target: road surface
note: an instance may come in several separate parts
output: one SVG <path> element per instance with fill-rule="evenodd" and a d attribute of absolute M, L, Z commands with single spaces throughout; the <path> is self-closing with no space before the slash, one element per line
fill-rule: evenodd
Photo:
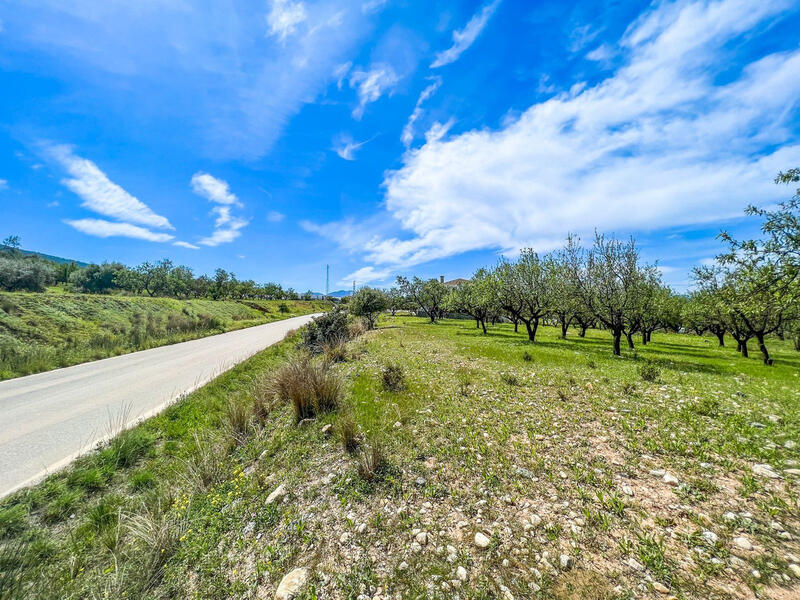
<path fill-rule="evenodd" d="M 282 340 L 287 332 L 308 323 L 314 315 L 306 315 L 186 342 L 156 348 L 0 382 L 0 498 L 22 487 L 35 483 L 120 430 L 157 413 L 181 396 L 199 387 L 259 351 Z"/>

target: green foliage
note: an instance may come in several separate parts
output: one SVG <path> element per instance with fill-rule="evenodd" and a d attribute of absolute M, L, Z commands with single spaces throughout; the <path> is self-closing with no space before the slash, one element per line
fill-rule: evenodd
<path fill-rule="evenodd" d="M 388 298 L 384 292 L 375 288 L 363 287 L 357 291 L 355 295 L 350 299 L 349 308 L 350 313 L 356 316 L 363 318 L 367 325 L 367 329 L 373 329 L 378 315 L 388 307 Z"/>
<path fill-rule="evenodd" d="M 384 390 L 395 392 L 399 391 L 405 388 L 406 384 L 404 371 L 400 365 L 396 363 L 392 363 L 383 368 L 381 375 L 381 379 Z"/>
<path fill-rule="evenodd" d="M 313 353 L 322 353 L 328 345 L 339 343 L 348 340 L 350 335 L 348 325 L 347 312 L 340 307 L 336 307 L 322 316 L 316 318 L 301 331 L 302 341 L 302 346 L 307 350 Z"/>
<path fill-rule="evenodd" d="M 649 382 L 655 382 L 659 379 L 661 372 L 657 365 L 650 360 L 646 360 L 639 368 L 639 374 L 642 380 Z"/>

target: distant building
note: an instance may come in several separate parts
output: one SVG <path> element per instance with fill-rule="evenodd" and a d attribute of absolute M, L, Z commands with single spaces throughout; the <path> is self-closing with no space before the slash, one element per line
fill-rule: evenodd
<path fill-rule="evenodd" d="M 440 281 L 446 286 L 450 288 L 458 286 L 469 282 L 469 279 L 459 278 L 447 281 L 444 281 L 444 276 L 440 276 Z"/>

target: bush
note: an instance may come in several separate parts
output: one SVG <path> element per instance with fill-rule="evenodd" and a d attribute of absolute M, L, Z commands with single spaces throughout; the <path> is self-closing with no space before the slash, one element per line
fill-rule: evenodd
<path fill-rule="evenodd" d="M 324 315 L 315 319 L 303 329 L 301 334 L 302 338 L 301 346 L 313 353 L 322 353 L 327 345 L 334 343 L 339 343 L 347 341 L 350 335 L 348 326 L 347 313 L 338 306 Z"/>
<path fill-rule="evenodd" d="M 347 346 L 345 341 L 339 340 L 324 345 L 324 349 L 323 350 L 326 360 L 332 363 L 343 362 L 347 361 Z"/>
<path fill-rule="evenodd" d="M 648 360 L 639 367 L 639 373 L 641 378 L 645 381 L 652 382 L 656 382 L 660 378 L 661 371 L 652 361 Z"/>
<path fill-rule="evenodd" d="M 276 372 L 273 382 L 273 392 L 276 399 L 290 401 L 294 409 L 295 415 L 298 421 L 334 410 L 339 406 L 343 392 L 343 384 L 338 375 L 331 371 L 329 363 L 320 361 L 312 361 L 309 357 L 303 356 L 289 361 Z"/>
<path fill-rule="evenodd" d="M 382 385 L 385 390 L 394 392 L 399 391 L 405 388 L 405 375 L 399 364 L 390 364 L 383 369 L 382 374 Z"/>
<path fill-rule="evenodd" d="M 33 259 L 21 259 L 17 260 L 0 257 L 0 289 L 10 291 L 21 291 L 44 292 L 47 286 L 55 282 L 54 269 L 47 263 Z"/>
<path fill-rule="evenodd" d="M 383 311 L 388 307 L 388 298 L 384 292 L 375 288 L 364 287 L 357 291 L 350 301 L 350 310 L 351 314 L 363 318 L 368 329 L 373 329 L 378 316 Z"/>

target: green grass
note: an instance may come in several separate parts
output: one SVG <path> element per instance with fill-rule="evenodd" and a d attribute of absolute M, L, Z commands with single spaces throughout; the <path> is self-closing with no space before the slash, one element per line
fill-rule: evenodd
<path fill-rule="evenodd" d="M 346 405 L 299 425 L 289 404 L 274 406 L 262 427 L 231 416 L 230 401 L 249 408 L 270 374 L 296 352 L 294 339 L 264 351 L 65 472 L 0 503 L 0 540 L 13 554 L 0 550 L 0 599 L 4 580 L 18 586 L 8 598 L 271 598 L 282 576 L 297 566 L 310 566 L 315 574 L 303 597 L 356 598 L 360 595 L 411 598 L 502 598 L 506 590 L 516 598 L 605 598 L 662 597 L 653 586 L 665 586 L 678 598 L 711 598 L 792 597 L 800 583 L 788 567 L 800 555 L 798 478 L 783 470 L 797 467 L 800 449 L 785 442 L 800 439 L 800 355 L 776 339 L 770 342 L 777 363 L 771 368 L 698 336 L 654 334 L 652 344 L 613 358 L 610 336 L 598 330 L 560 341 L 557 329 L 543 328 L 535 345 L 503 324 L 483 336 L 468 320 L 430 324 L 419 318 L 382 319 L 381 328 L 347 344 L 347 360 L 331 367 L 346 381 Z M 337 434 L 325 435 L 322 427 L 352 422 L 359 449 L 347 452 Z M 782 477 L 776 481 L 753 474 L 753 464 L 769 463 Z M 491 540 L 488 549 L 478 549 L 472 540 L 478 530 Z M 265 502 L 281 483 L 287 491 L 284 501 Z M 732 541 L 745 535 L 756 549 L 740 551 Z M 668 486 L 659 471 L 675 475 L 680 485 Z M 575 562 L 568 571 L 560 568 L 561 555 Z M 464 583 L 455 576 L 459 565 L 468 572 Z"/>
<path fill-rule="evenodd" d="M 328 303 L 317 301 L 222 301 L 68 294 L 0 293 L 0 380 L 20 376 L 153 347 L 187 340 L 304 314 L 325 311 Z"/>

